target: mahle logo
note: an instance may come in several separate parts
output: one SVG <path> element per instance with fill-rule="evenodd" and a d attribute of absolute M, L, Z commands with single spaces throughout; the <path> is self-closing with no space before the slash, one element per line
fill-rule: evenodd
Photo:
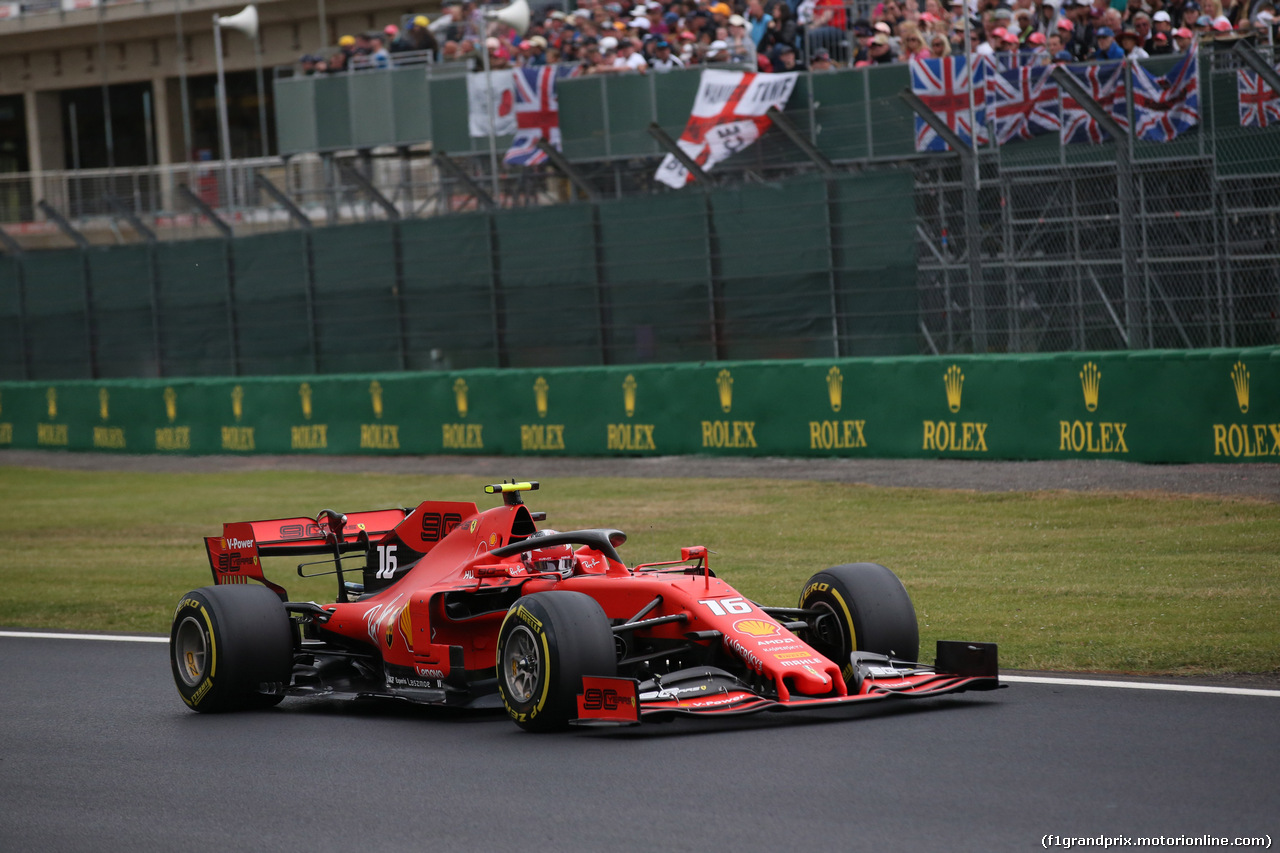
<path fill-rule="evenodd" d="M 171 386 L 164 389 L 163 395 L 167 419 L 171 424 L 175 421 L 177 416 L 176 397 L 176 392 Z"/>
<path fill-rule="evenodd" d="M 1250 375 L 1244 362 L 1236 361 L 1231 371 L 1231 377 L 1238 405 L 1241 413 L 1247 413 L 1249 409 L 1249 393 Z"/>
<path fill-rule="evenodd" d="M 464 378 L 459 377 L 453 384 L 453 390 L 457 410 L 459 417 L 466 418 L 468 413 L 468 386 Z"/>
<path fill-rule="evenodd" d="M 233 414 L 235 421 L 239 422 L 242 418 L 243 414 L 243 405 L 244 393 L 242 385 L 237 385 L 232 389 L 231 396 Z"/>
<path fill-rule="evenodd" d="M 636 392 L 637 384 L 633 375 L 629 374 L 625 377 L 622 387 L 624 394 L 624 406 L 626 417 L 634 417 L 636 404 Z"/>
<path fill-rule="evenodd" d="M 383 415 L 383 389 L 380 383 L 376 379 L 370 383 L 369 390 L 371 398 L 373 412 L 376 419 L 381 419 Z"/>
<path fill-rule="evenodd" d="M 944 382 L 949 411 L 956 413 L 961 409 L 961 397 L 964 380 L 964 376 L 960 368 L 953 364 L 948 369 L 944 375 Z"/>
<path fill-rule="evenodd" d="M 299 390 L 302 412 L 305 419 L 310 420 L 312 416 L 312 389 L 309 383 L 304 382 L 300 384 Z"/>
<path fill-rule="evenodd" d="M 828 372 L 826 380 L 830 404 L 833 412 L 840 412 L 842 404 L 842 394 L 843 378 L 840 369 L 833 365 Z"/>
<path fill-rule="evenodd" d="M 1101 373 L 1094 362 L 1086 362 L 1079 375 L 1081 380 L 1086 409 L 1090 412 L 1097 411 L 1098 405 Z"/>
<path fill-rule="evenodd" d="M 548 409 L 548 395 L 549 385 L 543 377 L 539 376 L 534 383 L 533 388 L 535 395 L 535 402 L 538 416 L 545 419 Z"/>
<path fill-rule="evenodd" d="M 716 382 L 718 389 L 719 401 L 723 411 L 728 414 L 731 411 L 732 401 L 733 379 L 728 369 L 721 369 L 717 375 Z"/>
<path fill-rule="evenodd" d="M 57 391 L 53 386 L 46 390 L 46 395 L 48 418 L 53 421 L 57 416 Z"/>
<path fill-rule="evenodd" d="M 98 394 L 100 419 L 105 421 L 109 419 L 109 393 L 107 388 L 100 388 Z"/>

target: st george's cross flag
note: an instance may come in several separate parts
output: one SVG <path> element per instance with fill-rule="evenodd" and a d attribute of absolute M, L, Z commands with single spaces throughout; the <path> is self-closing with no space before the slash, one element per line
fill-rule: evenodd
<path fill-rule="evenodd" d="M 676 144 L 705 171 L 755 142 L 773 124 L 766 114 L 770 107 L 783 108 L 790 97 L 799 76 L 797 72 L 763 74 L 707 69 L 702 73 L 692 114 Z M 673 154 L 667 154 L 658 168 L 655 179 L 674 188 L 684 187 L 691 179 L 688 171 Z"/>

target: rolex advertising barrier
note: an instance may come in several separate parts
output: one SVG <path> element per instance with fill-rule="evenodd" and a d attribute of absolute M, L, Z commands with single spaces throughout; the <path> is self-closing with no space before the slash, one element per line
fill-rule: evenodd
<path fill-rule="evenodd" d="M 1141 462 L 1275 461 L 1280 458 L 1280 347 L 1252 349 L 1078 353 L 1019 356 L 920 357 L 734 362 L 618 367 L 486 370 L 364 375 L 178 380 L 126 380 L 0 383 L 0 447 L 143 453 L 216 454 L 264 453 L 565 455 L 578 456 L 699 454 L 757 456 L 935 457 L 989 459 L 1105 458 Z"/>

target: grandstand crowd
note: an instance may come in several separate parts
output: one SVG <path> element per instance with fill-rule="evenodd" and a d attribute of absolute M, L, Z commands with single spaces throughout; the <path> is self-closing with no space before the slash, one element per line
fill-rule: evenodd
<path fill-rule="evenodd" d="M 583 74 L 659 73 L 678 68 L 711 64 L 771 71 L 820 70 L 906 62 L 912 59 L 964 54 L 1019 54 L 1020 64 L 1135 58 L 1185 52 L 1195 43 L 1253 38 L 1270 44 L 1278 33 L 1274 0 L 950 0 L 879 0 L 868 17 L 856 17 L 844 0 L 618 0 L 579 0 L 571 13 L 554 6 L 539 10 L 527 32 L 519 33 L 502 22 L 486 20 L 473 0 L 451 0 L 434 20 L 418 14 L 378 31 L 342 36 L 335 51 L 301 57 L 302 73 L 315 74 L 425 62 L 473 62 L 478 71 L 485 48 L 492 69 L 578 63 Z"/>

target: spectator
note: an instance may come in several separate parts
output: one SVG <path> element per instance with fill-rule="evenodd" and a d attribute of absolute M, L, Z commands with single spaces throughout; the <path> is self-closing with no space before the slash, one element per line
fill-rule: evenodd
<path fill-rule="evenodd" d="M 833 54 L 842 50 L 847 26 L 847 17 L 842 0 L 816 0 L 813 9 L 813 18 L 807 29 L 807 36 L 812 49 L 824 49 Z M 884 45 L 888 47 L 888 36 Z M 885 61 L 893 61 L 891 56 Z"/>
<path fill-rule="evenodd" d="M 1181 26 L 1190 29 L 1194 27 L 1200 15 L 1200 7 L 1196 0 L 1188 0 L 1182 7 Z"/>
<path fill-rule="evenodd" d="M 796 51 L 794 47 L 790 45 L 783 45 L 778 49 L 774 60 L 771 60 L 774 71 L 781 72 L 801 71 L 805 68 L 798 60 Z"/>
<path fill-rule="evenodd" d="M 939 33 L 935 33 L 930 36 L 929 47 L 929 56 L 933 58 L 943 58 L 951 54 L 950 40 L 945 36 Z"/>
<path fill-rule="evenodd" d="M 1119 33 L 1117 38 L 1126 58 L 1134 60 L 1149 58 L 1149 54 L 1142 45 L 1142 40 L 1138 33 L 1132 28 L 1126 28 Z"/>
<path fill-rule="evenodd" d="M 761 0 L 749 0 L 747 7 L 746 22 L 748 26 L 748 33 L 758 52 L 762 52 L 762 43 L 773 22 L 773 16 L 765 12 Z"/>
<path fill-rule="evenodd" d="M 761 41 L 757 45 L 758 49 L 772 56 L 776 55 L 778 47 L 784 44 L 797 45 L 797 24 L 788 2 L 779 2 L 774 5 L 770 20 Z"/>
<path fill-rule="evenodd" d="M 822 72 L 834 70 L 835 66 L 829 53 L 825 50 L 818 50 L 813 56 L 810 63 L 810 70 L 816 72 Z"/>
<path fill-rule="evenodd" d="M 728 36 L 727 40 L 730 61 L 736 63 L 753 63 L 757 52 L 755 43 L 751 39 L 747 31 L 746 21 L 742 16 L 734 14 L 728 18 Z"/>
<path fill-rule="evenodd" d="M 1153 40 L 1156 34 L 1165 34 L 1167 44 L 1172 36 L 1172 19 L 1169 12 L 1162 9 L 1154 14 L 1152 17 Z"/>
<path fill-rule="evenodd" d="M 1073 58 L 1077 61 L 1083 59 L 1083 53 L 1084 47 L 1083 42 L 1075 37 L 1075 26 L 1071 18 L 1065 17 L 1058 20 L 1056 31 L 1062 41 L 1062 49 L 1072 54 Z M 1058 51 L 1054 51 L 1055 62 Z"/>
<path fill-rule="evenodd" d="M 433 60 L 436 58 L 439 48 L 438 42 L 429 26 L 429 19 L 425 16 L 419 15 L 414 17 L 408 30 L 402 37 L 391 44 L 390 49 L 392 53 L 401 52 L 429 52 Z"/>
<path fill-rule="evenodd" d="M 672 54 L 672 46 L 665 38 L 653 43 L 653 56 L 650 62 L 650 67 L 657 73 L 663 73 L 686 66 L 681 58 Z"/>
<path fill-rule="evenodd" d="M 619 40 L 617 48 L 617 55 L 614 61 L 614 68 L 619 71 L 631 71 L 643 74 L 648 70 L 648 63 L 636 48 L 636 42 L 631 37 L 625 37 Z"/>
<path fill-rule="evenodd" d="M 384 45 L 383 40 L 384 36 L 382 33 L 375 32 L 367 34 L 367 38 L 369 46 L 369 66 L 374 68 L 385 69 L 390 67 L 390 56 Z"/>
<path fill-rule="evenodd" d="M 1184 26 L 1174 31 L 1174 40 L 1177 53 L 1185 53 L 1192 47 L 1194 40 L 1194 33 L 1188 28 Z"/>
<path fill-rule="evenodd" d="M 1027 38 L 1026 48 L 1021 53 L 1023 60 L 1023 64 L 1038 66 L 1049 64 L 1051 55 L 1046 46 L 1047 40 L 1043 33 L 1033 31 Z"/>
<path fill-rule="evenodd" d="M 1100 27 L 1096 32 L 1096 49 L 1093 58 L 1097 60 L 1113 60 L 1124 59 L 1125 53 L 1115 41 L 1114 32 L 1108 27 Z"/>
<path fill-rule="evenodd" d="M 905 62 L 918 58 L 922 59 L 927 58 L 930 54 L 916 24 L 910 21 L 905 21 L 899 26 L 900 42 L 899 60 Z"/>
<path fill-rule="evenodd" d="M 1163 32 L 1155 33 L 1150 52 L 1152 56 L 1168 55 L 1173 52 L 1173 48 L 1170 37 Z"/>
<path fill-rule="evenodd" d="M 1139 41 L 1137 46 L 1149 49 L 1153 35 L 1152 30 L 1152 17 L 1144 11 L 1139 11 L 1132 16 L 1132 28 L 1137 34 Z"/>
<path fill-rule="evenodd" d="M 872 39 L 868 49 L 868 63 L 873 64 L 891 64 L 894 60 L 890 47 L 889 37 L 882 33 L 877 33 Z"/>
<path fill-rule="evenodd" d="M 304 76 L 314 76 L 316 73 L 316 65 L 320 58 L 309 54 L 301 56 L 299 61 L 301 74 Z"/>
<path fill-rule="evenodd" d="M 450 41 L 460 44 L 467 36 L 466 23 L 463 19 L 463 6 L 460 0 L 446 0 L 443 7 L 443 12 L 434 22 L 429 24 L 429 29 L 436 41 L 441 44 Z"/>

